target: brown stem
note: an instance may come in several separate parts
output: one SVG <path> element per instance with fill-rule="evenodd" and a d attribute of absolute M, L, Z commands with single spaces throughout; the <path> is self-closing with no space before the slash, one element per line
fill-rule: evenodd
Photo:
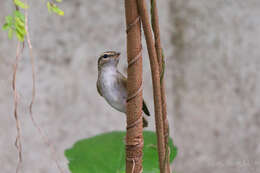
<path fill-rule="evenodd" d="M 169 173 L 170 173 L 169 154 L 168 148 L 169 130 L 169 125 L 167 117 L 167 109 L 166 100 L 165 87 L 163 75 L 164 71 L 163 63 L 163 58 L 161 45 L 160 38 L 159 21 L 157 5 L 157 1 L 155 0 L 151 0 L 152 3 L 151 4 L 152 11 L 151 15 L 152 21 L 152 27 L 154 34 L 155 45 L 156 49 L 157 57 L 159 65 L 160 72 L 161 76 L 161 89 L 160 87 L 161 92 L 162 108 L 164 127 L 164 135 L 166 155 L 165 161 L 166 167 L 166 172 Z"/>
<path fill-rule="evenodd" d="M 26 40 L 28 44 L 29 50 L 29 55 L 31 60 L 32 72 L 32 98 L 31 102 L 29 106 L 30 117 L 33 124 L 38 131 L 42 138 L 45 144 L 50 148 L 53 160 L 54 160 L 56 165 L 60 172 L 61 173 L 65 173 L 59 164 L 57 159 L 56 158 L 56 151 L 53 146 L 49 140 L 47 136 L 38 124 L 34 118 L 33 113 L 33 107 L 35 100 L 36 94 L 36 90 L 35 68 L 33 52 L 33 48 L 31 42 L 30 35 L 28 27 L 28 12 L 29 11 L 25 10 L 25 24 L 26 36 Z M 28 2 L 26 1 L 25 1 L 26 3 Z"/>
<path fill-rule="evenodd" d="M 156 52 L 154 44 L 153 36 L 150 25 L 149 18 L 147 10 L 146 3 L 144 0 L 138 0 L 138 7 L 140 16 L 141 16 L 143 28 L 146 40 L 148 52 L 150 60 L 150 64 L 152 73 L 153 89 L 154 100 L 155 110 L 155 116 L 157 139 L 157 143 L 159 158 L 160 172 L 163 173 L 165 172 L 165 166 L 164 162 L 165 158 L 165 150 L 164 135 L 164 131 L 162 113 L 161 95 L 160 84 L 160 75 L 158 61 Z"/>
<path fill-rule="evenodd" d="M 21 133 L 21 128 L 19 119 L 18 114 L 18 103 L 19 97 L 18 99 L 18 94 L 16 86 L 16 77 L 18 66 L 19 60 L 23 51 L 24 47 L 24 41 L 22 44 L 22 48 L 20 48 L 21 43 L 19 42 L 18 42 L 16 54 L 16 58 L 14 66 L 13 77 L 12 84 L 14 95 L 14 115 L 16 123 L 17 136 L 16 137 L 15 145 L 18 151 L 18 163 L 16 169 L 16 173 L 17 173 L 21 170 L 20 169 L 22 162 L 22 150 Z"/>
<path fill-rule="evenodd" d="M 24 49 L 24 41 L 22 44 L 22 48 L 20 48 L 21 43 L 18 40 L 18 43 L 16 53 L 16 59 L 15 59 L 13 75 L 12 86 L 14 94 L 14 115 L 16 123 L 16 128 L 17 134 L 15 142 L 15 147 L 17 148 L 18 154 L 18 163 L 16 169 L 16 173 L 17 173 L 20 171 L 22 162 L 22 150 L 21 133 L 21 127 L 19 118 L 18 113 L 18 103 L 19 97 L 18 99 L 18 94 L 16 86 L 16 77 L 19 60 L 21 56 Z M 16 12 L 17 11 L 19 11 L 19 7 L 15 5 Z"/>
<path fill-rule="evenodd" d="M 128 73 L 127 86 L 128 95 L 127 108 L 127 122 L 126 145 L 126 173 L 138 173 L 142 172 L 142 151 L 143 147 L 142 120 L 142 85 L 142 67 L 141 44 L 141 27 L 139 18 L 138 13 L 136 0 L 125 0 L 125 13 L 127 30 L 127 48 L 128 66 L 127 75 Z"/>

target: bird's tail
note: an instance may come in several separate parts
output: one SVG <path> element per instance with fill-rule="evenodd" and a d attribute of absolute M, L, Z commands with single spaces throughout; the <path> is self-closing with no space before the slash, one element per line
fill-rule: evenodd
<path fill-rule="evenodd" d="M 144 116 L 143 117 L 143 128 L 148 127 L 148 122 Z"/>

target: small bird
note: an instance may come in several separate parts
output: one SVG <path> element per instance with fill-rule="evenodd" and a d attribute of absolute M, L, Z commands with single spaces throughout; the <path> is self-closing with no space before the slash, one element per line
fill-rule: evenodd
<path fill-rule="evenodd" d="M 119 72 L 117 68 L 119 60 L 120 54 L 119 52 L 112 51 L 108 51 L 106 52 L 105 52 L 99 57 L 98 62 L 98 70 L 97 89 L 98 93 L 103 97 L 104 97 L 108 104 L 117 110 L 121 112 L 126 113 L 127 95 L 127 78 Z M 143 101 L 143 105 L 142 109 L 145 114 L 149 116 L 150 116 L 150 113 L 146 105 L 145 101 Z M 148 125 L 148 121 L 143 116 L 143 127 L 147 127 Z"/>

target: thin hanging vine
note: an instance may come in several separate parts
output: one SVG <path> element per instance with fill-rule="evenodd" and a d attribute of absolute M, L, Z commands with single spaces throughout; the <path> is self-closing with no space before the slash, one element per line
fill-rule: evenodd
<path fill-rule="evenodd" d="M 17 46 L 16 57 L 14 65 L 12 85 L 13 90 L 14 94 L 14 116 L 16 123 L 17 137 L 16 135 L 15 145 L 17 149 L 18 153 L 18 163 L 16 169 L 16 173 L 20 172 L 20 168 L 22 163 L 22 151 L 21 132 L 21 128 L 18 111 L 18 107 L 19 99 L 16 84 L 16 77 L 19 61 L 21 56 L 22 56 L 25 44 L 25 38 L 29 49 L 29 53 L 31 61 L 32 69 L 32 98 L 31 102 L 29 106 L 30 117 L 33 123 L 33 124 L 40 134 L 45 144 L 49 146 L 51 150 L 53 158 L 60 172 L 62 173 L 64 172 L 59 165 L 57 160 L 55 156 L 55 150 L 49 140 L 47 136 L 40 127 L 34 119 L 32 108 L 34 103 L 36 90 L 35 89 L 35 69 L 33 51 L 28 26 L 28 11 L 29 5 L 27 5 L 27 1 L 23 2 L 19 0 L 13 0 L 13 2 L 15 9 L 12 14 L 5 17 L 5 22 L 1 29 L 8 32 L 8 38 L 12 40 L 14 34 L 18 40 Z M 47 7 L 49 12 L 53 12 L 63 17 L 64 13 L 54 2 L 47 1 Z M 56 2 L 62 2 L 62 0 L 56 0 Z M 22 13 L 20 9 L 24 10 Z"/>
<path fill-rule="evenodd" d="M 154 34 L 155 45 L 160 72 L 160 86 L 161 94 L 162 106 L 163 122 L 164 132 L 165 152 L 166 152 L 164 161 L 166 172 L 168 173 L 172 172 L 170 170 L 169 158 L 170 154 L 169 143 L 169 125 L 167 115 L 167 110 L 165 88 L 164 76 L 165 70 L 165 59 L 163 50 L 161 44 L 160 36 L 159 21 L 158 10 L 157 5 L 157 1 L 155 0 L 151 0 L 151 19 L 152 29 Z"/>

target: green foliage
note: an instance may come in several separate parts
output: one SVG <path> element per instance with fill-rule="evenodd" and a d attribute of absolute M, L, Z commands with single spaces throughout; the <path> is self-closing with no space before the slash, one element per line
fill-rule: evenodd
<path fill-rule="evenodd" d="M 25 9 L 29 8 L 29 6 L 21 1 L 19 0 L 14 0 L 14 4 L 23 9 Z"/>
<path fill-rule="evenodd" d="M 13 34 L 15 34 L 19 41 L 23 42 L 26 34 L 25 23 L 25 17 L 23 13 L 22 14 L 19 10 L 15 10 L 12 15 L 10 15 L 6 16 L 4 25 L 2 27 L 3 30 L 8 32 L 8 38 L 12 40 Z M 48 1 L 47 4 L 48 11 L 51 13 L 55 13 L 61 16 L 65 15 L 64 14 L 64 13 L 57 5 L 53 3 Z M 29 8 L 29 6 L 25 3 L 20 0 L 13 0 L 14 5 L 15 5 L 20 8 L 25 9 Z M 59 3 L 63 1 L 61 0 L 57 0 L 55 1 Z"/>
<path fill-rule="evenodd" d="M 64 11 L 61 10 L 57 5 L 53 3 L 48 1 L 47 4 L 48 11 L 51 13 L 55 13 L 61 16 L 64 16 Z M 56 0 L 57 2 L 61 2 L 63 0 Z"/>
<path fill-rule="evenodd" d="M 112 132 L 103 134 L 76 142 L 72 148 L 66 150 L 65 153 L 66 156 L 69 161 L 69 168 L 72 173 L 125 173 L 125 143 L 124 145 L 125 132 Z M 150 131 L 144 131 L 143 135 L 144 135 L 143 161 L 143 173 L 159 173 L 159 167 L 157 149 L 156 141 L 157 141 L 155 133 Z M 169 142 L 170 150 L 170 161 L 173 161 L 177 154 L 177 148 L 173 144 L 172 140 L 170 138 Z"/>
<path fill-rule="evenodd" d="M 2 28 L 3 30 L 8 31 L 8 38 L 11 39 L 12 39 L 14 33 L 15 33 L 19 41 L 23 42 L 26 34 L 25 25 L 25 17 L 21 12 L 16 10 L 17 11 L 14 11 L 13 15 L 6 16 L 5 24 L 4 24 Z"/>

